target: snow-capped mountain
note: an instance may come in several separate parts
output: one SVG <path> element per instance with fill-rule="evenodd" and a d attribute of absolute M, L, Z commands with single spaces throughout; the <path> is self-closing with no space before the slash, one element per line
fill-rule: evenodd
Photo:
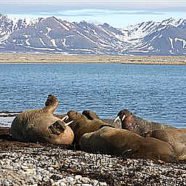
<path fill-rule="evenodd" d="M 186 53 L 186 20 L 182 19 L 178 20 L 171 19 L 164 20 L 161 22 L 144 22 L 127 28 L 127 37 L 125 41 L 131 43 L 132 47 L 127 48 L 129 54 L 160 55 L 185 55 Z"/>
<path fill-rule="evenodd" d="M 139 55 L 186 55 L 186 20 L 182 19 L 178 20 L 168 19 L 161 22 L 152 22 L 154 21 L 145 22 L 130 26 L 124 29 L 115 28 L 106 23 L 101 25 L 97 25 L 83 21 L 79 23 L 64 21 L 55 17 L 39 18 L 37 20 L 17 19 L 11 19 L 6 16 L 0 15 L 0 52 L 48 52 L 55 53 L 78 54 L 107 54 L 124 55 L 128 54 Z"/>
<path fill-rule="evenodd" d="M 25 28 L 30 24 L 33 22 L 27 22 L 27 20 L 25 19 L 10 19 L 6 16 L 0 14 L 0 43 L 1 43 L 7 39 L 10 35 L 13 32 L 17 30 Z"/>

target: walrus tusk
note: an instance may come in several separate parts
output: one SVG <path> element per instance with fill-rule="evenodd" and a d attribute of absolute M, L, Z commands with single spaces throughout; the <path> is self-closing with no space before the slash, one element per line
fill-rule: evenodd
<path fill-rule="evenodd" d="M 127 115 L 125 115 L 123 115 L 122 120 L 123 122 L 126 116 Z"/>
<path fill-rule="evenodd" d="M 67 123 L 65 123 L 65 126 L 67 126 L 71 124 L 72 122 L 73 124 L 73 120 Z"/>
<path fill-rule="evenodd" d="M 114 124 L 116 122 L 120 122 L 121 121 L 119 116 L 117 116 L 114 121 Z"/>
<path fill-rule="evenodd" d="M 60 120 L 64 122 L 66 122 L 63 120 L 68 120 L 69 118 L 69 116 L 67 115 Z M 65 127 L 66 126 L 70 125 L 73 121 L 74 120 L 71 121 L 67 123 L 65 123 Z"/>
<path fill-rule="evenodd" d="M 66 116 L 61 119 L 61 121 L 63 121 L 69 118 L 67 114 Z"/>

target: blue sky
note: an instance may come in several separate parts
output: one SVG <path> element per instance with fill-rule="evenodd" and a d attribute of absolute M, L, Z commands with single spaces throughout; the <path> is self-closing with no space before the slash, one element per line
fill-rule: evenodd
<path fill-rule="evenodd" d="M 177 19 L 182 18 L 186 18 L 186 0 L 148 0 L 116 0 L 118 1 L 110 0 L 94 0 L 92 2 L 85 0 L 78 0 L 74 1 L 68 0 L 30 0 L 0 0 L 0 13 L 22 18 L 27 17 L 43 17 L 54 16 L 59 17 L 65 20 L 78 22 L 83 20 L 95 23 L 103 23 L 105 22 L 110 24 L 113 26 L 122 28 L 128 25 L 150 20 L 159 21 L 172 17 Z"/>

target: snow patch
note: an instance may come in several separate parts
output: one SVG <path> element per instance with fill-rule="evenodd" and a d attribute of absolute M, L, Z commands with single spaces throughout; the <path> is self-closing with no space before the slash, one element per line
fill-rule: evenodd
<path fill-rule="evenodd" d="M 54 47 L 57 47 L 55 40 L 56 39 L 51 39 L 51 42 Z"/>
<path fill-rule="evenodd" d="M 10 34 L 9 31 L 8 34 L 7 32 L 5 36 L 4 34 L 4 36 L 0 38 L 0 43 L 1 43 L 5 41 L 9 38 Z"/>
<path fill-rule="evenodd" d="M 48 48 L 41 48 L 29 46 L 24 46 L 27 48 L 38 50 L 49 51 L 47 50 L 51 51 L 54 51 L 56 49 Z"/>
<path fill-rule="evenodd" d="M 62 42 L 63 46 L 66 47 L 67 47 L 66 43 L 66 39 L 64 38 Z"/>
<path fill-rule="evenodd" d="M 41 38 L 39 38 L 39 40 L 44 47 L 45 45 L 45 44 Z"/>
<path fill-rule="evenodd" d="M 29 39 L 25 39 L 27 40 L 25 41 L 26 45 L 30 46 Z"/>
<path fill-rule="evenodd" d="M 171 18 L 164 20 L 161 22 L 161 25 L 166 25 L 164 26 L 170 25 L 176 27 L 180 26 L 184 21 L 184 19 L 180 19 L 178 20 Z"/>
<path fill-rule="evenodd" d="M 47 28 L 46 26 L 47 31 L 47 35 L 52 29 L 48 27 Z"/>
<path fill-rule="evenodd" d="M 173 43 L 173 39 L 169 37 L 169 39 L 171 46 L 172 50 L 174 48 Z"/>
<path fill-rule="evenodd" d="M 180 41 L 178 42 L 182 42 L 182 47 L 185 48 L 186 44 L 186 40 L 178 38 L 175 38 L 175 42 Z"/>
<path fill-rule="evenodd" d="M 70 30 L 65 24 L 65 23 L 58 20 L 57 21 L 65 30 L 69 31 Z"/>

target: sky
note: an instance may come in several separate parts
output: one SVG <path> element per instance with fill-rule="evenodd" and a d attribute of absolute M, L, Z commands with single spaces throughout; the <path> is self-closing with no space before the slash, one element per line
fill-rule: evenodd
<path fill-rule="evenodd" d="M 44 17 L 55 16 L 60 18 L 64 20 L 80 22 L 81 21 L 86 21 L 98 24 L 104 23 L 108 23 L 113 26 L 119 28 L 123 28 L 129 25 L 136 24 L 145 21 L 161 21 L 165 19 L 172 18 L 178 19 L 182 18 L 186 19 L 186 0 L 136 0 L 92 0 L 92 2 L 89 0 L 39 0 L 0 0 L 0 13 L 7 15 L 11 17 L 30 18 Z"/>

